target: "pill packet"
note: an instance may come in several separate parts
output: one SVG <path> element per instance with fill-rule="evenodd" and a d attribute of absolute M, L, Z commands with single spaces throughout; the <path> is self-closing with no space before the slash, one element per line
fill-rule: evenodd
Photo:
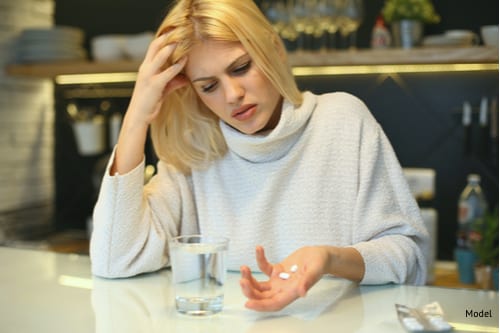
<path fill-rule="evenodd" d="M 453 328 L 444 318 L 444 314 L 441 307 L 438 302 L 434 302 L 417 309 L 399 304 L 395 304 L 398 317 L 399 320 L 405 329 L 409 332 L 451 332 Z"/>

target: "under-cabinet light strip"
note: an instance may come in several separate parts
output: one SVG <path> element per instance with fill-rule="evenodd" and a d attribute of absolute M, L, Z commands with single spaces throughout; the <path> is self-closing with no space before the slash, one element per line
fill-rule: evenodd
<path fill-rule="evenodd" d="M 386 65 L 360 65 L 338 66 L 309 66 L 293 67 L 293 74 L 296 76 L 316 76 L 339 75 L 373 74 L 415 73 L 449 72 L 487 71 L 498 70 L 499 66 L 498 64 L 482 63 L 469 63 L 467 64 L 408 64 Z"/>
<path fill-rule="evenodd" d="M 59 75 L 55 77 L 55 82 L 60 85 L 83 84 L 113 83 L 135 82 L 137 76 L 137 72 L 122 72 L 120 73 L 102 73 L 80 74 L 69 74 Z"/>
<path fill-rule="evenodd" d="M 338 66 L 299 66 L 293 67 L 292 71 L 295 76 L 316 76 L 339 75 L 379 74 L 410 73 L 454 72 L 483 71 L 491 71 L 500 69 L 498 63 L 467 63 L 465 64 L 408 64 L 386 65 L 360 65 Z M 55 77 L 55 82 L 60 85 L 83 84 L 116 83 L 135 82 L 138 73 L 132 72 L 124 72 L 122 73 L 104 73 L 59 75 Z"/>

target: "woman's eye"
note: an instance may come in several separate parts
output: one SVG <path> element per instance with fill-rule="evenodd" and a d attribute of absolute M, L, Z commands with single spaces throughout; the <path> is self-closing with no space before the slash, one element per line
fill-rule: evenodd
<path fill-rule="evenodd" d="M 251 61 L 249 61 L 235 68 L 233 71 L 236 74 L 242 74 L 246 72 L 247 72 L 250 67 L 251 63 Z"/>
<path fill-rule="evenodd" d="M 210 83 L 206 85 L 203 85 L 201 88 L 203 92 L 210 92 L 214 90 L 216 86 L 216 85 L 215 81 L 214 83 Z"/>

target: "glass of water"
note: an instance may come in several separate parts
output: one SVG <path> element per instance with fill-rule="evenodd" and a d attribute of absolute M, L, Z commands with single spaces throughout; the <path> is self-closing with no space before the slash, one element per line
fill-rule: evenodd
<path fill-rule="evenodd" d="M 226 258 L 229 240 L 223 237 L 214 237 L 199 235 L 187 235 L 176 237 L 170 240 L 169 245 L 171 263 L 173 278 L 172 280 L 175 293 L 175 302 L 177 311 L 184 314 L 201 316 L 214 314 L 222 311 L 224 299 L 224 285 L 226 278 Z"/>

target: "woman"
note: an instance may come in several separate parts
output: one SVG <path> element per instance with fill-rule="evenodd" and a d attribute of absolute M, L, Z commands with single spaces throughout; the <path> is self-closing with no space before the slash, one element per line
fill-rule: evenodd
<path fill-rule="evenodd" d="M 319 95 L 298 91 L 281 41 L 252 0 L 178 0 L 165 18 L 140 67 L 137 80 L 116 147 L 109 162 L 95 209 L 91 249 L 93 274 L 108 277 L 124 277 L 160 269 L 168 265 L 168 238 L 181 234 L 195 233 L 224 235 L 230 238 L 229 269 L 242 271 L 241 288 L 247 299 L 246 307 L 260 311 L 279 310 L 307 292 L 325 273 L 367 284 L 390 283 L 424 283 L 426 274 L 424 254 L 428 240 L 417 206 L 410 193 L 395 155 L 384 133 L 361 101 L 345 92 Z M 144 160 L 143 153 L 149 127 L 158 159 L 157 173 L 147 185 L 143 185 Z M 288 280 L 279 279 L 278 274 L 289 269 L 296 264 L 299 270 Z M 269 276 L 269 280 L 260 282 L 251 275 L 257 268 Z M 255 250 L 257 266 L 246 261 Z"/>

